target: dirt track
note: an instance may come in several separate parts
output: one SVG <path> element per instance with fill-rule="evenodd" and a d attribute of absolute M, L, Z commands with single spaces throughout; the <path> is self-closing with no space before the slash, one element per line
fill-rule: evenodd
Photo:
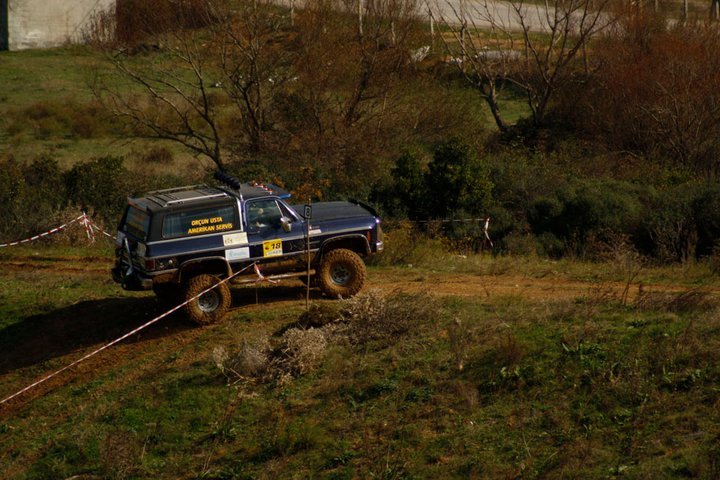
<path fill-rule="evenodd" d="M 4 398 L 37 379 L 39 372 L 50 373 L 142 324 L 162 312 L 154 297 L 150 294 L 141 296 L 85 300 L 45 313 L 33 315 L 0 331 L 0 346 L 4 352 L 0 359 L 0 397 Z M 596 282 L 571 280 L 558 274 L 538 278 L 515 274 L 490 275 L 448 273 L 396 268 L 397 269 L 370 269 L 368 288 L 378 288 L 387 292 L 396 291 L 479 298 L 514 297 L 535 301 L 571 300 L 578 298 L 621 298 L 627 285 L 619 282 Z M 80 378 L 83 383 L 131 363 L 146 364 L 134 376 L 161 363 L 168 351 L 192 347 L 198 340 L 226 328 L 223 324 L 198 329 L 176 316 L 161 321 L 122 343 L 109 349 L 8 403 L 0 406 L 0 417 L 20 408 L 31 400 Z M 264 313 L 270 304 L 275 312 L 284 312 L 285 318 L 263 322 L 264 328 L 270 331 L 288 320 L 286 316 L 304 305 L 305 291 L 299 281 L 291 281 L 278 286 L 247 287 L 234 290 L 233 315 Z M 16 258 L 0 261 L 0 273 L 9 278 L 19 274 L 35 274 L 45 276 L 83 277 L 84 281 L 107 282 L 110 263 L 105 259 Z M 646 291 L 669 292 L 688 291 L 688 287 L 672 285 L 643 287 Z M 628 291 L 628 298 L 632 299 L 640 289 L 635 283 Z M 720 288 L 702 288 L 715 294 L 720 294 Z M 248 325 L 249 331 L 257 330 L 258 324 Z M 316 291 L 312 298 L 320 298 Z"/>

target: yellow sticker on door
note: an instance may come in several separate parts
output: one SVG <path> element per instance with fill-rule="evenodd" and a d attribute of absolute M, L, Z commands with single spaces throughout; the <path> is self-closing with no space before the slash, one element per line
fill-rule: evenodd
<path fill-rule="evenodd" d="M 272 239 L 274 240 L 263 241 L 263 256 L 266 257 L 280 256 L 283 254 L 282 245 L 282 239 Z"/>

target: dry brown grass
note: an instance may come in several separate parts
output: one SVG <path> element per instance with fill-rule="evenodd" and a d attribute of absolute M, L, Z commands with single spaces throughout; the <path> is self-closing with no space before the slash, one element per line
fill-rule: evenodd
<path fill-rule="evenodd" d="M 263 337 L 252 342 L 244 342 L 234 351 L 229 351 L 223 347 L 216 347 L 213 353 L 213 361 L 231 384 L 246 379 L 255 379 L 259 381 L 285 383 L 295 377 L 309 374 L 321 366 L 331 346 L 380 349 L 392 344 L 438 318 L 440 309 L 435 300 L 426 295 L 393 293 L 384 294 L 378 290 L 370 290 L 351 299 L 342 304 L 317 304 L 301 315 L 297 322 L 286 328 L 278 339 Z"/>

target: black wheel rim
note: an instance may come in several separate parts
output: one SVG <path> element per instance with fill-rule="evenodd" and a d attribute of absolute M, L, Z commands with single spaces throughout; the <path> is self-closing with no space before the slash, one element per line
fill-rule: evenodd
<path fill-rule="evenodd" d="M 333 283 L 337 285 L 345 285 L 351 280 L 352 276 L 352 271 L 342 264 L 338 264 L 333 267 L 330 272 L 330 276 Z"/>

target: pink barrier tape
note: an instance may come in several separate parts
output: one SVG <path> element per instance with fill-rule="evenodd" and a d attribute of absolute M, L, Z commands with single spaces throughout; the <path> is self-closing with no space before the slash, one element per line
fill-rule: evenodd
<path fill-rule="evenodd" d="M 117 237 L 109 233 L 96 225 L 94 222 L 90 221 L 91 228 L 100 233 L 114 240 L 118 239 L 117 238 Z"/>
<path fill-rule="evenodd" d="M 87 236 L 91 243 L 94 243 L 95 239 L 90 220 L 89 219 L 85 213 L 83 211 L 83 217 L 81 221 L 81 223 L 84 227 L 86 231 Z"/>
<path fill-rule="evenodd" d="M 461 219 L 445 219 L 423 220 L 402 220 L 409 223 L 457 223 L 480 222 L 484 222 L 489 220 L 489 218 L 463 218 Z M 393 222 L 393 220 L 389 220 L 389 222 Z"/>
<path fill-rule="evenodd" d="M 247 270 L 256 265 L 256 262 L 238 271 L 214 285 L 208 288 L 191 298 L 140 326 L 118 338 L 87 354 L 81 358 L 58 370 L 44 377 L 0 401 L 1 405 L 18 396 L 65 371 L 97 354 L 146 328 L 164 318 L 213 289 L 227 282 Z"/>
<path fill-rule="evenodd" d="M 271 283 L 272 284 L 277 284 L 278 282 L 277 280 L 273 280 L 266 277 L 262 274 L 257 264 L 255 262 L 254 267 L 255 272 L 259 278 L 258 279 L 256 283 L 267 282 Z"/>
<path fill-rule="evenodd" d="M 485 237 L 489 243 L 490 247 L 493 248 L 494 246 L 492 241 L 489 236 L 488 230 L 489 230 L 490 217 L 489 217 L 485 219 L 483 230 Z"/>
<path fill-rule="evenodd" d="M 89 225 L 90 221 L 84 212 L 80 216 L 68 222 L 43 233 L 18 241 L 0 244 L 0 248 L 19 245 L 25 243 L 32 242 L 44 237 L 57 233 L 62 230 L 79 221 L 88 228 L 90 228 L 86 226 Z"/>
<path fill-rule="evenodd" d="M 477 218 L 455 219 L 433 220 L 407 220 L 407 222 L 412 223 L 422 224 L 427 223 L 459 223 L 480 222 L 484 222 L 483 230 L 484 236 L 488 243 L 492 249 L 494 245 L 489 235 L 489 226 L 491 218 L 487 217 L 488 218 Z"/>

